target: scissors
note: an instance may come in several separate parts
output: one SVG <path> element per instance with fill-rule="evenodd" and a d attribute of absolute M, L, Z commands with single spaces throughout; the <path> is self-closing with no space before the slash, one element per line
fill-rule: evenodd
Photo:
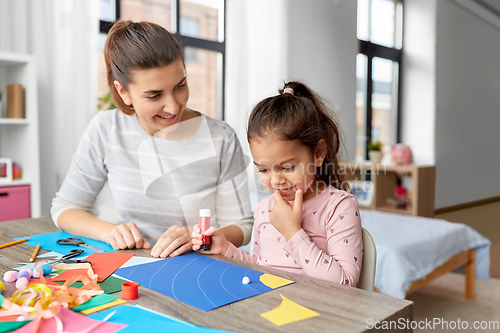
<path fill-rule="evenodd" d="M 104 252 L 104 250 L 85 244 L 83 240 L 79 238 L 70 238 L 72 237 L 68 238 L 62 239 L 57 240 L 57 244 L 62 245 L 70 245 L 83 247 L 91 249 L 102 252 Z"/>
<path fill-rule="evenodd" d="M 85 260 L 79 259 L 70 260 L 70 258 L 73 258 L 83 253 L 85 251 L 82 249 L 73 249 L 67 254 L 59 258 L 48 261 L 49 265 L 57 262 L 70 263 L 90 263 L 90 262 Z"/>

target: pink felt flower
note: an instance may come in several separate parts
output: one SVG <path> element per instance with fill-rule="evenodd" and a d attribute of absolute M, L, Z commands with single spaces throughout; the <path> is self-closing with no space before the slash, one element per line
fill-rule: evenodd
<path fill-rule="evenodd" d="M 406 187 L 401 185 L 397 185 L 395 189 L 395 194 L 394 194 L 396 199 L 400 199 L 401 200 L 406 198 L 407 192 Z"/>

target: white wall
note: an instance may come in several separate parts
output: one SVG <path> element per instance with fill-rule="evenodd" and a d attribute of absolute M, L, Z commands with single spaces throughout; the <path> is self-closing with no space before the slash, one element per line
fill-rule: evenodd
<path fill-rule="evenodd" d="M 495 135 L 500 124 L 500 68 L 498 62 L 500 51 L 500 19 L 492 17 L 491 13 L 471 10 L 475 5 L 471 0 L 406 0 L 405 7 L 403 78 L 402 141 L 413 149 L 415 164 L 436 164 L 436 193 L 435 208 L 441 208 L 471 202 L 500 195 L 500 149 Z"/>
<path fill-rule="evenodd" d="M 337 114 L 344 137 L 346 159 L 354 160 L 356 145 L 356 55 L 358 51 L 358 46 L 356 30 L 356 1 L 324 0 L 307 1 L 297 0 L 287 0 L 287 32 L 288 39 L 286 80 L 302 80 L 331 103 Z"/>
<path fill-rule="evenodd" d="M 415 164 L 435 164 L 435 94 L 436 64 L 435 58 L 436 36 L 436 0 L 407 0 L 404 4 L 404 37 L 402 67 L 402 80 L 401 134 L 402 143 L 410 146 Z"/>
<path fill-rule="evenodd" d="M 437 1 L 436 100 L 436 126 L 435 141 L 437 174 L 436 185 L 436 208 L 451 206 L 500 195 L 500 148 L 498 136 L 500 123 L 500 23 L 497 27 L 465 9 L 457 1 Z"/>

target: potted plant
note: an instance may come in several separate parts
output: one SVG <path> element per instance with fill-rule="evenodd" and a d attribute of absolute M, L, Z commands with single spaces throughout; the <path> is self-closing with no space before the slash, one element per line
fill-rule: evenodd
<path fill-rule="evenodd" d="M 382 153 L 381 151 L 382 145 L 380 141 L 372 141 L 368 143 L 368 149 L 369 159 L 373 164 L 377 164 L 381 162 L 382 158 Z"/>
<path fill-rule="evenodd" d="M 111 95 L 108 91 L 108 93 L 98 98 L 98 103 L 97 107 L 98 111 L 105 110 L 111 110 L 116 108 L 113 103 L 111 97 Z"/>

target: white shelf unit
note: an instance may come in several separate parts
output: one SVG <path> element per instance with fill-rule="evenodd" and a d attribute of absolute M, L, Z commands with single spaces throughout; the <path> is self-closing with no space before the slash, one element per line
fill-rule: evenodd
<path fill-rule="evenodd" d="M 41 216 L 40 178 L 40 171 L 38 109 L 38 100 L 36 66 L 35 56 L 25 54 L 5 52 L 0 52 L 0 90 L 3 94 L 2 99 L 2 112 L 0 115 L 0 157 L 9 158 L 14 162 L 19 164 L 22 170 L 22 174 L 21 178 L 8 183 L 1 183 L 0 187 L 24 185 L 30 185 L 30 199 L 31 217 L 36 218 Z M 25 119 L 11 119 L 5 118 L 7 105 L 6 100 L 7 85 L 17 83 L 22 84 L 24 91 L 24 103 Z"/>

